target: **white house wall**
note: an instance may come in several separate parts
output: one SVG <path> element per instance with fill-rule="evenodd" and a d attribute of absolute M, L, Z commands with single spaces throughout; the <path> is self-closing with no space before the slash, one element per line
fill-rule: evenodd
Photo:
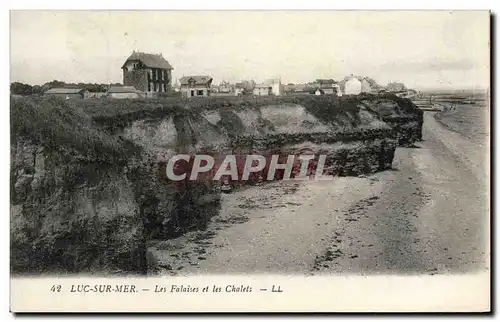
<path fill-rule="evenodd" d="M 362 83 L 356 78 L 350 78 L 345 84 L 344 94 L 347 95 L 358 95 L 361 93 L 362 89 Z"/>
<path fill-rule="evenodd" d="M 279 96 L 282 95 L 283 91 L 283 87 L 282 84 L 278 83 L 276 83 L 272 85 L 272 91 L 273 95 Z"/>

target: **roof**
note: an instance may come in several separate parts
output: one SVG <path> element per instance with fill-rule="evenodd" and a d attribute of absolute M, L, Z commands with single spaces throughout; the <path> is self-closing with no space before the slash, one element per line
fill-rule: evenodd
<path fill-rule="evenodd" d="M 257 84 L 256 83 L 255 88 L 271 88 L 272 86 L 273 85 L 261 84 Z"/>
<path fill-rule="evenodd" d="M 109 88 L 107 92 L 110 93 L 137 93 L 141 92 L 139 91 L 132 86 L 113 86 Z"/>
<path fill-rule="evenodd" d="M 337 84 L 338 82 L 332 79 L 317 79 L 316 82 L 322 85 L 328 85 Z"/>
<path fill-rule="evenodd" d="M 85 90 L 86 89 L 80 88 L 53 88 L 46 91 L 45 94 L 77 94 Z"/>
<path fill-rule="evenodd" d="M 363 80 L 365 80 L 371 87 L 375 87 L 377 88 L 381 86 L 379 85 L 378 85 L 374 79 L 368 77 L 364 77 Z"/>
<path fill-rule="evenodd" d="M 179 79 L 180 84 L 183 85 L 188 85 L 190 80 L 192 79 L 196 82 L 194 83 L 198 85 L 206 84 L 212 81 L 212 78 L 209 76 L 203 75 L 200 75 L 196 76 L 184 76 Z"/>
<path fill-rule="evenodd" d="M 146 67 L 155 68 L 168 69 L 172 70 L 173 68 L 169 62 L 161 55 L 163 54 L 151 54 L 147 53 L 137 52 L 134 51 L 127 59 L 123 65 L 122 67 L 123 69 L 125 65 L 128 61 L 133 60 L 138 60 L 142 62 Z"/>

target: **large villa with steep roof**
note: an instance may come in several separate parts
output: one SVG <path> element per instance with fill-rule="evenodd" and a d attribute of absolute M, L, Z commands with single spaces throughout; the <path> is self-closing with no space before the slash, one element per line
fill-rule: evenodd
<path fill-rule="evenodd" d="M 132 86 L 139 91 L 144 92 L 146 96 L 155 96 L 159 93 L 169 92 L 172 84 L 172 72 L 173 68 L 167 60 L 160 54 L 153 54 L 138 52 L 134 51 L 127 59 L 122 66 L 123 74 L 123 86 Z"/>

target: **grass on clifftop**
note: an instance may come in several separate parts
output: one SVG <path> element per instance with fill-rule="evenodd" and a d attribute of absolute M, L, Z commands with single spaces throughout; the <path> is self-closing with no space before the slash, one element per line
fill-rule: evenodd
<path fill-rule="evenodd" d="M 147 99 L 122 99 L 76 100 L 69 103 L 80 107 L 98 123 L 103 124 L 110 128 L 123 128 L 135 120 L 151 117 L 158 118 L 165 116 L 187 115 L 191 113 L 198 114 L 210 111 L 220 111 L 224 110 L 237 111 L 259 110 L 260 107 L 269 106 L 274 106 L 278 108 L 282 106 L 299 105 L 304 107 L 308 112 L 319 120 L 326 123 L 337 123 L 343 120 L 352 119 L 355 124 L 362 122 L 359 118 L 360 107 L 367 101 L 375 103 L 382 101 L 397 102 L 397 104 L 391 104 L 401 106 L 394 113 L 398 115 L 407 113 L 411 114 L 414 111 L 406 107 L 407 102 L 391 94 L 376 95 L 345 96 L 339 97 L 332 95 L 319 96 L 311 95 L 271 96 L 212 97 L 196 98 L 189 99 L 174 97 Z M 373 114 L 378 112 L 372 109 Z"/>
<path fill-rule="evenodd" d="M 317 96 L 313 95 L 267 96 L 242 96 L 190 98 L 170 97 L 142 99 L 109 99 L 87 100 L 76 100 L 69 103 L 82 107 L 84 111 L 96 120 L 102 122 L 106 119 L 126 115 L 123 119 L 139 119 L 148 116 L 174 115 L 189 110 L 196 113 L 225 109 L 229 109 L 233 111 L 255 109 L 265 106 L 276 106 L 299 105 L 305 107 L 307 111 L 322 121 L 335 122 L 338 115 L 358 114 L 360 105 L 375 106 L 383 113 L 389 112 L 394 116 L 402 116 L 418 114 L 418 108 L 409 100 L 398 97 L 390 93 L 376 94 L 364 94 L 356 96 L 343 96 L 339 97 L 332 95 Z"/>
<path fill-rule="evenodd" d="M 140 150 L 132 143 L 111 135 L 107 130 L 119 129 L 129 125 L 136 120 L 151 118 L 198 116 L 206 111 L 223 110 L 241 111 L 250 109 L 259 110 L 260 107 L 273 106 L 278 109 L 282 106 L 299 105 L 321 122 L 328 123 L 358 132 L 367 121 L 360 112 L 360 107 L 366 104 L 368 108 L 385 104 L 384 108 L 393 109 L 396 116 L 415 115 L 418 111 L 409 100 L 405 100 L 390 94 L 366 95 L 337 97 L 332 95 L 319 96 L 309 95 L 254 97 L 214 97 L 189 99 L 179 98 L 133 99 L 126 100 L 113 99 L 65 100 L 51 97 L 45 98 L 11 97 L 11 137 L 14 142 L 19 138 L 28 138 L 38 144 L 55 149 L 73 149 L 90 162 L 102 162 L 113 163 L 126 160 Z M 382 127 L 371 122 L 369 127 Z M 371 108 L 372 112 L 377 112 L 377 108 Z"/>
<path fill-rule="evenodd" d="M 112 163 L 124 161 L 130 156 L 138 152 L 138 148 L 131 143 L 111 136 L 100 130 L 88 115 L 79 107 L 70 105 L 64 100 L 57 98 L 11 98 L 10 109 L 11 135 L 11 142 L 14 143 L 25 138 L 47 148 L 58 150 L 72 150 L 80 155 L 89 162 L 99 162 Z"/>

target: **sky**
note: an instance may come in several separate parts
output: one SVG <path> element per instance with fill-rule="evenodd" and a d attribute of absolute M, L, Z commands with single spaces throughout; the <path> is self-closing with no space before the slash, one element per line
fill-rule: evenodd
<path fill-rule="evenodd" d="M 283 83 L 300 83 L 313 81 L 319 78 L 331 78 L 339 80 L 350 74 L 371 77 L 382 85 L 395 81 L 416 89 L 445 88 L 489 88 L 490 36 L 490 20 L 488 11 L 240 11 L 10 11 L 10 82 L 18 81 L 34 85 L 53 80 L 61 80 L 67 82 L 122 83 L 121 66 L 133 50 L 161 54 L 173 65 L 173 79 L 189 75 L 210 75 L 216 84 L 223 80 L 234 82 L 249 79 L 261 82 L 266 79 L 281 77 Z"/>

